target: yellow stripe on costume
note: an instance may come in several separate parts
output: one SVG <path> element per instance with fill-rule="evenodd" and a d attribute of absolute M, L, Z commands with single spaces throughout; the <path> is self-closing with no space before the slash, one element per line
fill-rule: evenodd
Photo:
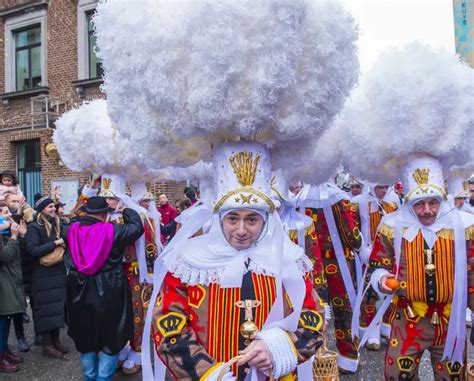
<path fill-rule="evenodd" d="M 215 365 L 208 369 L 202 377 L 200 377 L 199 381 L 206 381 L 210 377 L 213 372 L 223 365 L 222 361 L 215 364 Z"/>

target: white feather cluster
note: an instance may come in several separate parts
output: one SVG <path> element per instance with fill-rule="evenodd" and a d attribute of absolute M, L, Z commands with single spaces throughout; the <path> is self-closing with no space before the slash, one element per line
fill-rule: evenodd
<path fill-rule="evenodd" d="M 171 180 L 178 181 L 191 180 L 195 180 L 212 179 L 212 163 L 200 160 L 200 161 L 188 167 L 168 167 L 164 169 L 160 169 L 153 172 L 157 180 Z"/>
<path fill-rule="evenodd" d="M 357 32 L 353 19 L 338 1 L 276 0 L 167 1 L 143 0 L 132 3 L 107 1 L 99 4 L 95 21 L 100 55 L 106 72 L 104 87 L 108 97 L 110 114 L 122 133 L 145 150 L 154 166 L 187 166 L 209 157 L 214 144 L 241 139 L 261 142 L 271 149 L 276 167 L 282 168 L 297 165 L 304 159 L 300 153 L 309 140 L 317 138 L 337 114 L 358 78 L 359 69 L 356 46 Z"/>
<path fill-rule="evenodd" d="M 312 143 L 311 148 L 306 156 L 306 161 L 298 167 L 285 172 L 286 176 L 291 180 L 300 180 L 306 183 L 315 185 L 327 182 L 332 183 L 335 176 L 338 172 L 343 170 L 342 165 L 342 155 L 338 148 L 340 143 L 340 139 L 344 139 L 344 129 L 339 125 L 334 125 L 323 133 L 319 139 Z"/>
<path fill-rule="evenodd" d="M 460 61 L 456 55 L 440 51 L 417 43 L 413 43 L 402 49 L 383 54 L 370 72 L 362 77 L 359 87 L 355 89 L 341 115 L 330 130 L 326 131 L 332 141 L 338 141 L 334 148 L 342 157 L 345 167 L 356 176 L 366 178 L 372 181 L 398 181 L 399 168 L 414 155 L 428 155 L 440 159 L 446 169 L 454 165 L 462 166 L 474 160 L 474 119 L 473 115 L 474 93 L 474 70 Z M 334 158 L 333 153 L 325 158 L 319 156 L 320 161 Z"/>
<path fill-rule="evenodd" d="M 143 159 L 139 151 L 132 146 L 131 142 L 123 138 L 118 130 L 112 122 L 107 111 L 107 102 L 103 100 L 96 100 L 84 104 L 63 114 L 56 122 L 56 129 L 53 136 L 53 140 L 56 145 L 62 161 L 69 168 L 74 171 L 86 171 L 102 173 L 106 172 L 113 173 L 125 173 L 130 180 L 142 177 L 146 170 L 141 163 Z"/>

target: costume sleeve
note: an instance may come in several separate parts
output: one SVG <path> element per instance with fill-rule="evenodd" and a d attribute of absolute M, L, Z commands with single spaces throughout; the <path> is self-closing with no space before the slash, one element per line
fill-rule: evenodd
<path fill-rule="evenodd" d="M 329 297 L 327 287 L 327 281 L 325 276 L 324 269 L 322 262 L 322 256 L 318 241 L 316 232 L 312 232 L 312 233 L 306 236 L 306 241 L 305 250 L 307 255 L 310 259 L 313 265 L 313 269 L 312 278 L 315 289 L 317 293 L 323 304 L 323 305 L 327 305 L 329 302 Z"/>
<path fill-rule="evenodd" d="M 313 286 L 313 278 L 311 273 L 307 273 L 305 277 L 306 293 L 300 318 L 298 323 L 298 327 L 295 332 L 288 332 L 288 334 L 295 347 L 298 363 L 299 364 L 305 362 L 313 356 L 322 343 L 321 338 L 322 330 L 324 322 L 324 307 L 320 299 Z"/>
<path fill-rule="evenodd" d="M 203 345 L 200 343 L 196 334 L 188 322 L 191 318 L 188 303 L 188 297 L 185 285 L 178 279 L 168 273 L 164 280 L 159 297 L 153 311 L 153 338 L 158 355 L 171 373 L 175 379 L 195 381 L 200 379 L 208 370 L 219 365 L 207 352 Z"/>
<path fill-rule="evenodd" d="M 393 229 L 382 224 L 375 239 L 372 251 L 369 260 L 369 264 L 370 272 L 378 268 L 382 268 L 394 274 L 396 272 L 395 263 L 395 256 L 393 246 Z"/>
<path fill-rule="evenodd" d="M 86 199 L 92 197 L 97 196 L 99 191 L 98 189 L 90 187 L 90 185 L 86 184 L 83 188 L 81 194 L 81 196 L 85 197 Z"/>
<path fill-rule="evenodd" d="M 467 244 L 468 266 L 468 306 L 474 313 L 474 238 L 469 237 Z M 472 234 L 474 237 L 474 228 L 472 228 Z"/>
<path fill-rule="evenodd" d="M 343 244 L 354 250 L 359 250 L 362 244 L 362 240 L 360 230 L 360 224 L 357 218 L 357 208 L 351 204 L 349 200 L 341 200 L 332 206 L 335 219 L 338 226 L 339 233 Z"/>
<path fill-rule="evenodd" d="M 175 218 L 179 215 L 178 214 L 175 208 L 171 207 L 170 208 L 170 217 L 174 222 Z"/>
<path fill-rule="evenodd" d="M 369 261 L 369 268 L 365 280 L 365 284 L 371 283 L 372 286 L 377 293 L 380 293 L 379 282 L 380 277 L 388 272 L 394 274 L 396 273 L 396 269 L 395 256 L 393 246 L 393 230 L 382 223 L 375 239 L 371 255 Z"/>
<path fill-rule="evenodd" d="M 124 224 L 114 224 L 114 246 L 119 246 L 121 247 L 130 245 L 139 239 L 144 232 L 144 228 L 142 220 L 140 216 L 137 212 L 132 209 L 125 208 L 123 212 Z"/>

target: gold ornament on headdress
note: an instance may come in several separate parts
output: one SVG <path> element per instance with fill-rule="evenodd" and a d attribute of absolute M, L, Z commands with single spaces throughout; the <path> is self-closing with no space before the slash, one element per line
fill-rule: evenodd
<path fill-rule="evenodd" d="M 103 190 L 110 190 L 110 185 L 112 181 L 112 179 L 108 178 L 104 178 L 103 181 L 104 186 Z"/>
<path fill-rule="evenodd" d="M 258 154 L 255 155 L 255 161 L 253 158 L 253 152 L 242 151 L 229 158 L 230 163 L 237 177 L 239 183 L 243 186 L 250 186 L 254 183 L 258 165 L 260 159 L 260 155 Z"/>
<path fill-rule="evenodd" d="M 429 174 L 430 170 L 427 168 L 421 169 L 417 168 L 412 175 L 414 179 L 418 185 L 427 185 L 429 180 Z"/>
<path fill-rule="evenodd" d="M 153 193 L 153 184 L 149 183 L 147 183 L 146 186 L 147 192 L 152 193 Z"/>
<path fill-rule="evenodd" d="M 464 191 L 468 191 L 468 181 L 463 181 L 463 189 Z"/>

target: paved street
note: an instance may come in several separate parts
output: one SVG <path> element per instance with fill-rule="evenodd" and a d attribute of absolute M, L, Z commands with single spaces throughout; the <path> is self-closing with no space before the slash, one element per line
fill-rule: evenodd
<path fill-rule="evenodd" d="M 63 329 L 62 334 L 63 341 L 72 349 L 65 359 L 60 360 L 48 359 L 42 356 L 42 351 L 41 347 L 33 346 L 29 352 L 23 354 L 25 361 L 21 366 L 21 371 L 11 374 L 0 374 L 0 380 L 4 381 L 52 381 L 75 380 L 82 380 L 82 375 L 79 357 L 73 346 L 72 342 Z M 341 381 L 378 381 L 382 380 L 383 370 L 383 350 L 376 352 L 368 352 L 364 349 L 361 354 L 361 359 L 360 370 L 357 375 L 346 375 L 341 377 Z M 425 353 L 422 363 L 421 381 L 431 381 L 433 378 L 430 368 L 428 358 Z M 122 381 L 134 381 L 141 380 L 141 374 L 133 376 L 126 376 L 118 371 L 113 380 Z M 33 341 L 33 332 L 32 323 L 24 325 L 29 343 Z M 16 338 L 12 327 L 10 338 L 10 347 L 16 350 Z M 330 337 L 329 344 L 330 349 L 334 349 L 334 337 L 332 328 L 328 336 Z M 474 360 L 474 348 L 469 344 L 469 359 Z"/>

